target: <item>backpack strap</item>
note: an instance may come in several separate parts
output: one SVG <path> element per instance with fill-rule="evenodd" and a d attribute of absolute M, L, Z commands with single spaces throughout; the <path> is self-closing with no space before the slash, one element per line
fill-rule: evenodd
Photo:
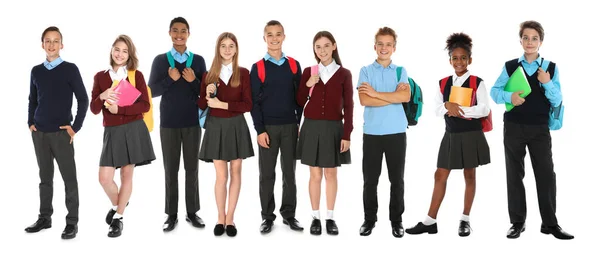
<path fill-rule="evenodd" d="M 295 75 L 297 72 L 297 65 L 295 59 L 289 56 L 287 56 L 288 62 L 292 72 Z"/>
<path fill-rule="evenodd" d="M 264 59 L 261 59 L 256 63 L 257 65 L 258 76 L 262 84 L 263 83 L 264 85 L 265 79 L 265 64 Z"/>
<path fill-rule="evenodd" d="M 470 75 L 469 78 L 469 86 L 472 90 L 472 95 L 471 106 L 475 105 L 476 101 L 476 94 L 478 87 L 477 81 L 477 77 L 473 75 Z"/>
<path fill-rule="evenodd" d="M 174 68 L 175 67 L 174 58 L 169 50 L 166 54 L 168 62 L 171 68 Z"/>
<path fill-rule="evenodd" d="M 449 77 L 446 77 L 440 80 L 440 90 L 443 95 L 445 92 L 445 88 L 447 84 L 447 83 L 451 76 L 447 76 Z"/>
<path fill-rule="evenodd" d="M 401 78 L 402 72 L 403 67 L 402 66 L 398 66 L 396 69 L 396 71 L 397 81 L 399 82 Z"/>
<path fill-rule="evenodd" d="M 190 68 L 193 60 L 194 54 L 190 51 L 188 51 L 189 53 L 186 63 L 186 67 L 189 68 Z"/>
<path fill-rule="evenodd" d="M 136 87 L 135 78 L 136 70 L 128 70 L 128 79 L 131 85 L 135 87 Z"/>
<path fill-rule="evenodd" d="M 509 77 L 510 77 L 519 66 L 520 65 L 518 61 L 518 59 L 512 59 L 514 60 L 507 61 L 505 64 L 506 71 Z"/>

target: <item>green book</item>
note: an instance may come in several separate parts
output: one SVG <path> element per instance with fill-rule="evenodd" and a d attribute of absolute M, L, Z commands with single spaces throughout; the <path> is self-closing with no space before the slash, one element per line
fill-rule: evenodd
<path fill-rule="evenodd" d="M 504 89 L 505 91 L 512 92 L 523 91 L 520 97 L 524 98 L 531 93 L 531 87 L 527 79 L 527 76 L 522 66 L 518 66 L 509 79 Z M 506 111 L 512 110 L 515 106 L 511 103 L 505 103 Z"/>

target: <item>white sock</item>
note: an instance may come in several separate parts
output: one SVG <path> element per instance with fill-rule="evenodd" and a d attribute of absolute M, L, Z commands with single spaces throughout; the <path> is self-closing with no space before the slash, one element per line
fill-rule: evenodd
<path fill-rule="evenodd" d="M 429 216 L 428 215 L 423 223 L 423 224 L 427 226 L 435 224 L 437 222 L 436 219 L 434 219 Z"/>
<path fill-rule="evenodd" d="M 124 216 L 118 213 L 115 213 L 113 217 L 113 219 L 122 219 L 123 217 Z"/>
<path fill-rule="evenodd" d="M 320 211 L 318 210 L 314 210 L 313 209 L 312 214 L 313 219 L 320 219 Z"/>
<path fill-rule="evenodd" d="M 462 214 L 461 219 L 463 221 L 469 222 L 469 216 L 467 215 Z"/>
<path fill-rule="evenodd" d="M 116 211 L 118 207 L 118 205 L 114 205 L 116 206 L 112 206 L 112 210 Z"/>
<path fill-rule="evenodd" d="M 333 210 L 327 210 L 327 219 L 333 220 Z"/>

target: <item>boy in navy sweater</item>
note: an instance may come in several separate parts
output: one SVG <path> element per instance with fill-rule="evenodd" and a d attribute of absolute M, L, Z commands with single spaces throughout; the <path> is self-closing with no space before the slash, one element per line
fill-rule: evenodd
<path fill-rule="evenodd" d="M 36 222 L 24 230 L 30 234 L 51 227 L 54 168 L 54 158 L 58 164 L 65 186 L 65 201 L 68 212 L 66 219 L 66 226 L 61 236 L 64 239 L 71 239 L 75 237 L 78 231 L 78 211 L 79 205 L 78 186 L 74 156 L 73 140 L 75 135 L 81 128 L 88 108 L 89 100 L 78 67 L 74 64 L 61 60 L 60 51 L 63 47 L 61 33 L 57 27 L 52 26 L 45 29 L 41 37 L 42 47 L 46 53 L 46 59 L 43 64 L 33 67 L 31 72 L 29 102 L 28 125 L 31 132 L 39 168 L 40 184 L 40 213 Z M 72 114 L 73 94 L 77 100 L 77 112 L 74 123 Z"/>
<path fill-rule="evenodd" d="M 204 57 L 191 53 L 187 48 L 186 43 L 190 33 L 188 21 L 181 17 L 176 17 L 170 22 L 169 33 L 174 45 L 168 53 L 163 53 L 156 56 L 152 65 L 149 82 L 153 97 L 161 96 L 160 109 L 160 134 L 165 175 L 165 212 L 168 216 L 163 226 L 163 231 L 168 232 L 174 229 L 178 221 L 177 215 L 178 209 L 178 176 L 181 152 L 183 149 L 183 156 L 185 172 L 185 194 L 187 215 L 185 219 L 195 227 L 201 228 L 205 226 L 203 220 L 195 214 L 200 210 L 198 179 L 199 154 L 201 134 L 201 130 L 199 126 L 197 102 L 200 86 L 200 77 L 205 73 L 206 67 Z M 167 57 L 170 53 L 173 58 L 175 67 L 171 68 Z M 186 62 L 189 58 L 193 58 L 191 65 L 187 67 Z"/>
<path fill-rule="evenodd" d="M 275 169 L 279 152 L 281 150 L 281 167 L 283 176 L 282 201 L 280 210 L 284 224 L 289 225 L 292 230 L 300 231 L 304 229 L 295 218 L 296 200 L 295 167 L 296 162 L 295 154 L 298 131 L 302 109 L 295 100 L 297 87 L 300 83 L 302 71 L 298 62 L 287 57 L 282 51 L 282 44 L 285 38 L 284 28 L 279 21 L 272 20 L 267 23 L 264 29 L 264 39 L 267 44 L 268 51 L 264 58 L 265 80 L 263 84 L 258 75 L 258 64 L 253 65 L 250 73 L 253 102 L 252 116 L 254 125 L 258 135 L 257 140 L 259 145 L 260 197 L 262 209 L 261 213 L 263 221 L 260 227 L 260 233 L 269 233 L 276 217 L 274 213 L 275 207 L 274 193 L 275 177 Z M 296 74 L 291 71 L 290 60 L 296 63 Z"/>

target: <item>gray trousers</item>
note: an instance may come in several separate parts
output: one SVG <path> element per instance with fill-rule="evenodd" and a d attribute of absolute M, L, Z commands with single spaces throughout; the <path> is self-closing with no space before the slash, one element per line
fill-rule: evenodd
<path fill-rule="evenodd" d="M 183 157 L 185 172 L 185 189 L 186 209 L 188 214 L 196 213 L 200 209 L 198 179 L 199 154 L 201 135 L 201 128 L 198 126 L 186 128 L 160 128 L 160 133 L 163 159 L 165 174 L 165 213 L 169 215 L 175 215 L 178 211 L 178 175 L 181 158 L 181 152 L 183 149 Z"/>
<path fill-rule="evenodd" d="M 267 125 L 266 130 L 270 141 L 269 148 L 264 148 L 259 145 L 259 171 L 260 191 L 259 191 L 262 210 L 261 213 L 263 219 L 274 220 L 276 217 L 274 213 L 275 208 L 274 189 L 276 174 L 275 170 L 279 153 L 281 150 L 280 164 L 282 172 L 282 200 L 280 210 L 281 216 L 285 219 L 295 216 L 296 205 L 297 201 L 296 196 L 296 184 L 295 179 L 296 159 L 295 155 L 298 135 L 298 126 L 294 124 L 286 125 Z"/>
<path fill-rule="evenodd" d="M 52 204 L 53 194 L 54 161 L 55 159 L 64 182 L 65 192 L 65 202 L 68 212 L 66 219 L 66 224 L 78 224 L 78 218 L 79 201 L 78 190 L 78 186 L 74 156 L 74 149 L 73 144 L 70 144 L 70 137 L 66 130 L 61 130 L 57 132 L 46 133 L 39 131 L 32 131 L 32 137 L 39 170 L 40 182 L 39 186 L 40 204 L 40 209 L 39 218 L 44 218 L 50 220 L 53 213 L 53 208 Z"/>

